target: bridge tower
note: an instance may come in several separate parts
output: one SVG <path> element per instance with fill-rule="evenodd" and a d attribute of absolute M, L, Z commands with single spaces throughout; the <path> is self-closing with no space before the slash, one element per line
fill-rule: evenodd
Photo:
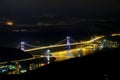
<path fill-rule="evenodd" d="M 25 49 L 25 42 L 21 42 L 21 50 L 24 51 Z"/>
<path fill-rule="evenodd" d="M 67 57 L 68 59 L 72 57 L 73 56 L 70 51 L 71 47 L 70 49 L 70 43 L 71 45 L 70 41 L 70 37 L 67 37 Z"/>
<path fill-rule="evenodd" d="M 70 37 L 67 37 L 67 50 L 69 56 L 70 53 Z"/>
<path fill-rule="evenodd" d="M 45 54 L 46 57 L 48 62 L 46 63 L 49 64 L 50 62 L 50 50 L 48 49 Z"/>

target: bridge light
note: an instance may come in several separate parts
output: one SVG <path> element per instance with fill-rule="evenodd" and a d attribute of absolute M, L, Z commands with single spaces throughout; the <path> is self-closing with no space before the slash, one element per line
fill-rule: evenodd
<path fill-rule="evenodd" d="M 67 39 L 71 37 L 67 36 Z"/>
<path fill-rule="evenodd" d="M 48 53 L 51 51 L 48 49 L 47 52 Z"/>
<path fill-rule="evenodd" d="M 25 42 L 21 42 L 21 44 L 25 44 Z"/>
<path fill-rule="evenodd" d="M 26 42 L 21 42 L 21 50 L 24 51 L 25 49 L 25 45 L 24 47 L 25 43 Z"/>
<path fill-rule="evenodd" d="M 49 65 L 50 61 L 50 51 L 49 48 L 46 52 L 46 54 L 45 54 L 48 62 L 47 62 Z"/>

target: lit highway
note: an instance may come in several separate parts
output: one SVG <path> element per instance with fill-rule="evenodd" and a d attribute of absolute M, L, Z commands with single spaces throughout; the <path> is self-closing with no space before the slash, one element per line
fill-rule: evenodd
<path fill-rule="evenodd" d="M 10 61 L 10 62 L 14 62 L 18 61 L 18 62 L 30 60 L 36 59 L 34 57 L 32 58 L 30 58 L 17 60 Z M 6 64 L 8 62 L 1 62 L 0 64 Z"/>
<path fill-rule="evenodd" d="M 120 36 L 120 34 L 111 34 L 111 36 Z"/>

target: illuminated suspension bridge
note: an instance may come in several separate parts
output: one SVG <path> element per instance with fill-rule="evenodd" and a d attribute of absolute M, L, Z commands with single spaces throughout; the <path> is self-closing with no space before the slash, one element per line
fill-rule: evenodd
<path fill-rule="evenodd" d="M 61 41 L 53 45 L 47 46 L 36 46 L 29 44 L 25 42 L 21 42 L 21 50 L 23 50 L 25 52 L 32 52 L 34 55 L 35 51 L 39 51 L 40 53 L 40 50 L 44 50 L 46 52 L 42 52 L 42 55 L 43 53 L 45 58 L 46 56 L 49 62 L 49 57 L 53 57 L 51 56 L 50 55 L 55 53 L 55 52 L 50 52 L 50 50 L 56 48 L 60 49 L 60 47 L 66 47 L 66 51 L 65 49 L 60 51 L 57 51 L 56 52 L 57 55 L 59 52 L 62 54 L 67 54 L 63 56 L 64 55 L 60 56 L 59 55 L 55 56 L 54 54 L 54 57 L 68 57 L 66 58 L 68 59 L 72 57 L 74 57 L 71 52 L 71 51 L 75 51 L 77 49 L 73 49 L 72 46 L 83 45 L 83 46 L 87 46 L 91 45 L 94 46 L 93 42 L 97 42 L 96 41 L 101 39 L 105 36 L 98 36 L 94 38 L 89 40 L 90 41 L 79 42 L 75 41 L 75 40 L 68 36 L 69 37 L 67 37 Z M 25 45 L 26 46 L 33 47 L 29 49 L 25 49 Z M 40 54 L 37 56 L 40 56 L 41 52 Z"/>
<path fill-rule="evenodd" d="M 65 46 L 67 46 L 68 52 L 69 54 L 70 46 L 75 45 L 84 45 L 88 44 L 89 46 L 89 44 L 98 40 L 104 37 L 105 36 L 97 36 L 99 37 L 95 37 L 95 38 L 88 41 L 81 42 L 77 42 L 74 40 L 73 40 L 69 37 L 65 38 L 67 39 L 62 40 L 62 42 L 60 42 L 59 41 L 59 45 L 57 42 L 57 44 L 48 46 L 35 46 L 28 44 L 24 42 L 21 42 L 21 50 L 25 51 L 26 52 L 34 51 L 39 50 L 50 48 L 60 47 Z M 25 50 L 25 45 L 30 46 L 35 48 Z M 67 43 L 65 44 L 60 44 L 60 43 L 61 43 L 65 41 L 67 41 Z M 72 42 L 73 42 L 73 43 L 72 44 Z"/>
<path fill-rule="evenodd" d="M 75 40 L 73 40 L 70 37 L 66 37 L 67 38 L 59 42 L 59 43 L 57 43 L 55 45 L 52 45 L 52 46 L 43 46 L 43 47 L 39 47 L 39 46 L 33 46 L 33 45 L 28 44 L 24 42 L 21 42 L 21 50 L 25 52 L 31 52 L 31 51 L 42 50 L 42 49 L 48 49 L 47 51 L 47 54 L 50 54 L 50 51 L 49 50 L 50 48 L 61 47 L 61 46 L 66 46 L 67 47 L 67 51 L 69 56 L 70 55 L 70 49 L 72 48 L 70 47 L 71 45 L 88 45 L 91 44 L 92 42 L 94 42 L 103 38 L 104 36 L 99 36 L 92 39 L 88 41 L 84 41 L 84 42 L 77 42 Z M 17 61 L 17 62 L 20 62 L 21 61 L 33 60 L 33 59 L 36 59 L 33 57 L 33 58 L 28 58 L 28 59 L 14 60 L 9 62 L 16 62 Z M 31 49 L 27 49 L 27 50 L 25 50 L 25 45 L 33 47 L 35 47 Z M 67 42 L 66 44 L 59 44 L 65 41 Z M 8 62 L 1 62 L 0 64 L 4 64 Z M 46 58 L 49 60 L 49 57 Z M 74 43 L 71 43 L 73 41 Z M 48 48 L 49 48 L 49 49 Z M 45 56 L 46 57 L 46 56 Z"/>

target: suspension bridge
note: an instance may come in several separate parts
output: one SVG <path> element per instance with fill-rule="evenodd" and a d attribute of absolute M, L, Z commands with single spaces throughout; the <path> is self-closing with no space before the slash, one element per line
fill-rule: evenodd
<path fill-rule="evenodd" d="M 88 41 L 81 42 L 77 42 L 69 37 L 65 37 L 67 38 L 59 42 L 59 44 L 57 43 L 53 45 L 47 46 L 34 46 L 24 42 L 21 42 L 21 50 L 23 50 L 25 52 L 29 52 L 38 50 L 47 49 L 59 47 L 66 46 L 68 51 L 69 49 L 70 51 L 70 46 L 75 45 L 89 45 L 89 44 L 94 42 L 104 37 L 105 36 L 100 36 L 96 37 Z M 30 49 L 25 50 L 25 46 L 26 46 L 35 47 Z M 66 41 L 66 43 L 64 44 L 60 44 L 64 42 L 64 41 Z"/>
<path fill-rule="evenodd" d="M 45 46 L 36 46 L 29 44 L 25 42 L 21 42 L 21 50 L 25 52 L 30 52 L 34 53 L 35 51 L 35 54 L 37 50 L 39 52 L 43 50 L 45 52 L 42 52 L 39 54 L 35 56 L 40 56 L 41 53 L 45 55 L 41 57 L 47 57 L 48 61 L 49 59 L 49 57 L 67 57 L 69 58 L 73 56 L 71 53 L 72 52 L 76 52 L 74 51 L 79 50 L 75 48 L 77 47 L 75 46 L 80 45 L 85 47 L 85 45 L 87 49 L 89 47 L 87 46 L 92 46 L 92 48 L 93 48 L 97 47 L 95 45 L 96 43 L 94 42 L 96 42 L 104 37 L 105 36 L 97 36 L 92 39 L 91 39 L 87 41 L 78 42 L 73 39 L 72 38 L 68 36 L 69 37 L 67 37 L 61 41 L 53 45 Z M 26 46 L 33 47 L 29 49 L 25 49 L 25 45 Z M 50 52 L 51 50 L 54 51 L 51 49 L 56 49 L 56 51 L 52 52 Z M 48 56 L 51 54 L 53 56 Z M 63 50 L 59 50 L 62 48 Z M 64 49 L 63 48 L 64 46 Z M 80 50 L 80 47 L 79 48 Z M 62 53 L 62 56 L 61 55 Z M 64 55 L 65 54 L 67 55 Z"/>
<path fill-rule="evenodd" d="M 48 61 L 49 60 L 51 59 L 48 59 L 53 56 L 50 56 L 52 53 L 54 58 L 55 57 L 64 57 L 69 56 L 72 54 L 70 53 L 79 49 L 73 49 L 72 50 L 71 46 L 76 45 L 74 46 L 79 45 L 83 46 L 85 47 L 83 48 L 88 48 L 86 47 L 85 46 L 93 45 L 91 46 L 95 45 L 93 43 L 98 41 L 104 37 L 105 36 L 98 36 L 94 38 L 87 41 L 77 42 L 74 40 L 70 38 L 72 37 L 67 37 L 63 40 L 59 42 L 54 45 L 46 46 L 34 46 L 29 44 L 25 42 L 21 42 L 20 46 L 22 51 L 27 52 L 37 51 L 45 49 L 48 51 L 44 52 L 45 54 L 45 55 L 41 57 L 47 57 Z M 60 48 L 58 47 L 64 47 L 67 49 L 65 50 L 53 52 L 50 52 L 50 49 L 56 48 Z M 17 61 L 18 62 L 30 60 L 36 59 L 34 57 L 32 58 L 18 60 L 14 60 L 9 62 L 16 62 Z M 58 53 L 62 54 L 66 53 L 68 55 L 64 56 L 58 56 L 60 55 L 56 56 L 56 54 L 60 54 Z M 33 47 L 29 49 L 25 49 L 25 47 L 26 45 L 31 47 Z M 1 62 L 0 64 L 3 64 L 8 62 Z M 63 42 L 67 42 L 63 44 L 62 45 Z M 79 47 L 80 50 L 81 47 Z"/>

